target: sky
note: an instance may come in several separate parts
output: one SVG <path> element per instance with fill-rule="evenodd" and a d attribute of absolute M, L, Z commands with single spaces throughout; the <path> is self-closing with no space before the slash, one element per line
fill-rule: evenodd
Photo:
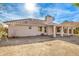
<path fill-rule="evenodd" d="M 0 20 L 1 22 L 5 21 L 14 20 L 21 19 L 32 18 L 44 20 L 45 18 L 45 16 L 49 15 L 53 17 L 54 17 L 55 20 L 53 21 L 56 23 L 62 23 L 64 21 L 71 21 L 78 22 L 79 20 L 79 8 L 70 3 L 0 3 Z"/>

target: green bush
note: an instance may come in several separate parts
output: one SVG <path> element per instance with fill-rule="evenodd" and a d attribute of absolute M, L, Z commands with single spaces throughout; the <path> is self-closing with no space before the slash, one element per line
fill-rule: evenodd
<path fill-rule="evenodd" d="M 79 34 L 79 27 L 75 29 L 74 32 L 75 34 Z"/>
<path fill-rule="evenodd" d="M 0 38 L 3 38 L 7 37 L 7 28 L 1 27 L 0 28 Z"/>

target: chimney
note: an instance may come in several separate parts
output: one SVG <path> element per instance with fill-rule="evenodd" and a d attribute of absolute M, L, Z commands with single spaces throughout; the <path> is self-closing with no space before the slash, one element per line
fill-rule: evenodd
<path fill-rule="evenodd" d="M 45 17 L 45 23 L 48 24 L 52 24 L 54 20 L 54 18 L 53 17 L 48 15 L 48 16 Z"/>

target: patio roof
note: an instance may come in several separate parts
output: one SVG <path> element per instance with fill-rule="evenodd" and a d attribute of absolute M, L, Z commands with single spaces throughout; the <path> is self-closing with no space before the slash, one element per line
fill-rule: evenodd
<path fill-rule="evenodd" d="M 79 27 L 79 22 L 65 22 L 61 24 L 62 26 L 71 27 Z"/>

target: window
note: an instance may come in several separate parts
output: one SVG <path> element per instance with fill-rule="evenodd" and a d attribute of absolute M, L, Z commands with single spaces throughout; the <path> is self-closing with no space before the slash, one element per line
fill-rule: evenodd
<path fill-rule="evenodd" d="M 44 27 L 44 31 L 46 34 L 47 30 L 47 27 Z"/>
<path fill-rule="evenodd" d="M 32 29 L 31 25 L 30 27 L 29 25 L 29 29 Z"/>
<path fill-rule="evenodd" d="M 42 31 L 42 26 L 38 27 L 38 29 L 41 33 Z"/>

